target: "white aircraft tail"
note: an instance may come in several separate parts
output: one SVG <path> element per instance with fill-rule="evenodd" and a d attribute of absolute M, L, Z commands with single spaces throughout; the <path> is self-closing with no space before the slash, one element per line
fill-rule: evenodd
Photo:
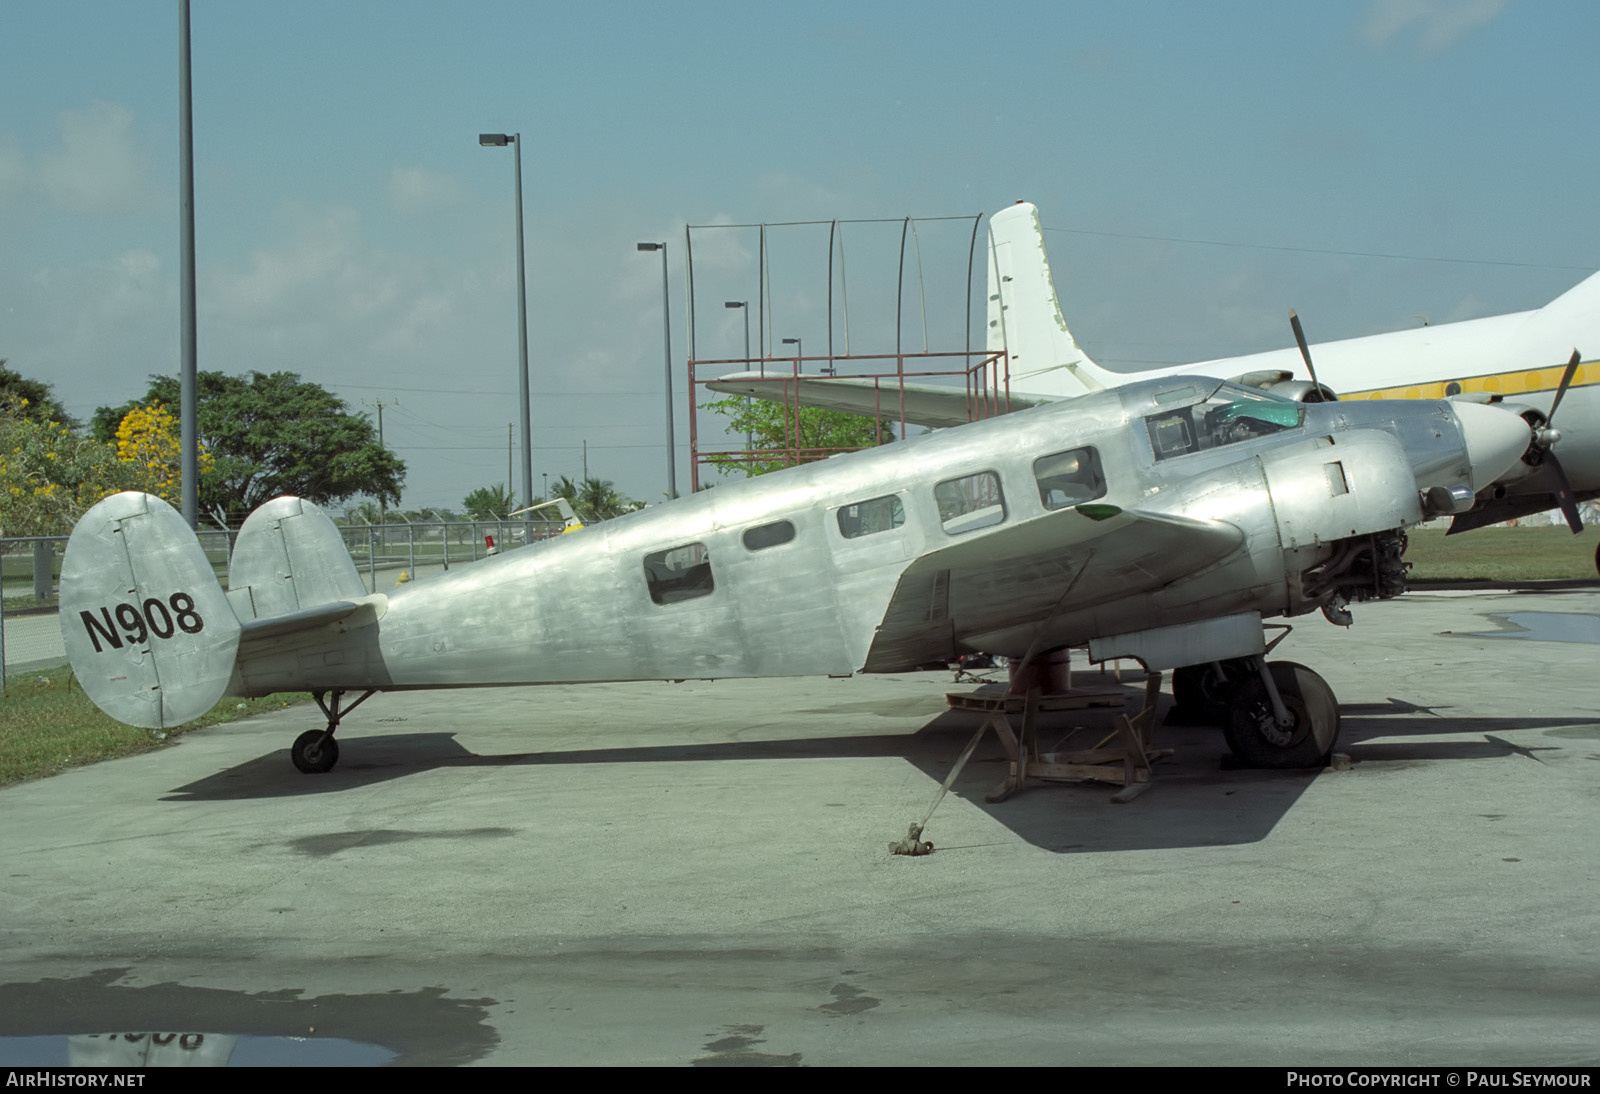
<path fill-rule="evenodd" d="M 1019 202 L 992 215 L 989 223 L 987 345 L 989 352 L 1007 351 L 1010 383 L 1014 390 L 1043 395 L 1072 397 L 1116 386 L 1127 379 L 1097 366 L 1079 346 L 1065 323 L 1055 290 L 1037 208 L 1030 203 Z"/>
<path fill-rule="evenodd" d="M 104 499 L 89 510 L 72 530 L 63 562 L 60 587 L 60 617 L 64 642 L 74 671 L 85 692 L 103 711 L 126 724 L 157 730 L 179 725 L 208 711 L 227 692 L 242 628 L 217 580 L 211 563 L 182 516 L 159 497 L 126 491 Z"/>

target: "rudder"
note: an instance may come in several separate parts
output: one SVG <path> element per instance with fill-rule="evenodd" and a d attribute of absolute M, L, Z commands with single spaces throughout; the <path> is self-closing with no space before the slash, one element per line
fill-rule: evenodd
<path fill-rule="evenodd" d="M 1043 230 L 1036 207 L 1023 201 L 991 215 L 988 262 L 987 349 L 1008 352 L 1010 385 L 1023 392 L 1072 397 L 1116 386 L 1123 381 L 1095 364 L 1076 342 L 1062 315 L 1043 238 Z"/>
<path fill-rule="evenodd" d="M 206 713 L 225 693 L 232 675 L 241 627 L 197 538 L 181 515 L 158 496 L 126 491 L 99 501 L 74 525 L 63 560 L 60 584 L 60 619 L 65 647 L 80 685 L 102 711 L 126 724 L 153 729 L 172 728 Z"/>
<path fill-rule="evenodd" d="M 314 504 L 298 497 L 282 496 L 257 507 L 241 526 L 229 565 L 228 596 L 238 617 L 244 621 L 273 618 L 340 601 L 361 600 L 368 593 L 338 528 L 324 512 Z"/>

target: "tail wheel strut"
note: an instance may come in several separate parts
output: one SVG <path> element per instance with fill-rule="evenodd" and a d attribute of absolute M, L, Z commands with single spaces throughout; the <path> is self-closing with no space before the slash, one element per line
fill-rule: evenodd
<path fill-rule="evenodd" d="M 331 694 L 331 704 L 323 697 L 329 693 L 321 691 L 313 693 L 313 698 L 328 720 L 326 730 L 308 730 L 297 738 L 291 749 L 291 759 L 295 767 L 303 773 L 312 774 L 325 773 L 336 765 L 339 755 L 339 747 L 334 735 L 342 719 L 367 699 L 376 693 L 378 689 L 368 689 L 362 696 L 341 710 L 340 701 L 345 691 L 335 689 Z"/>

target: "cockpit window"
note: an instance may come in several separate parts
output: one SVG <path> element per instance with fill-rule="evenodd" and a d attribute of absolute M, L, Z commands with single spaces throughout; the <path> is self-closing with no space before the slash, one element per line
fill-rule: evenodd
<path fill-rule="evenodd" d="M 1158 460 L 1236 443 L 1298 427 L 1304 419 L 1304 407 L 1299 403 L 1224 383 L 1208 399 L 1183 408 L 1148 415 L 1145 420 L 1154 453 Z"/>

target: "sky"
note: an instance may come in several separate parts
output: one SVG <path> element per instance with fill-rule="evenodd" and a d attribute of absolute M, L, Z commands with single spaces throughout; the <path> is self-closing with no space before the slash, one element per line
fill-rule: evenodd
<path fill-rule="evenodd" d="M 293 370 L 372 416 L 383 403 L 384 440 L 407 462 L 406 508 L 455 507 L 474 488 L 506 481 L 518 371 L 513 149 L 479 147 L 479 132 L 521 133 L 535 482 L 590 473 L 647 502 L 666 493 L 662 260 L 636 243 L 666 241 L 679 489 L 688 486 L 688 244 L 693 248 L 695 358 L 743 356 L 743 316 L 724 300 L 758 300 L 758 230 L 727 225 L 784 224 L 767 230 L 767 338 L 799 337 L 810 356 L 829 345 L 829 222 L 844 221 L 832 334 L 836 350 L 893 351 L 899 270 L 905 274 L 898 339 L 904 349 L 963 350 L 984 290 L 964 282 L 973 221 L 1022 198 L 1039 206 L 1064 313 L 1080 343 L 1099 363 L 1125 371 L 1284 347 L 1293 306 L 1314 342 L 1537 307 L 1600 267 L 1595 94 L 1586 68 L 1600 35 L 1600 4 L 1559 0 L 1157 3 L 736 3 L 192 0 L 198 367 L 232 373 Z M 47 383 L 76 418 L 142 395 L 149 375 L 180 367 L 177 0 L 0 0 L 0 359 Z M 916 218 L 903 266 L 898 253 L 905 218 Z"/>

